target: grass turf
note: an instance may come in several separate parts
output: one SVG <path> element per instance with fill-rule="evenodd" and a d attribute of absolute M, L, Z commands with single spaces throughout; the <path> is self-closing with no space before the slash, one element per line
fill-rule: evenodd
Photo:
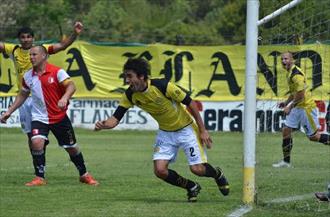
<path fill-rule="evenodd" d="M 215 182 L 209 178 L 197 177 L 190 173 L 183 152 L 180 151 L 177 162 L 169 166 L 183 176 L 199 182 L 203 188 L 196 203 L 186 203 L 186 190 L 171 186 L 155 177 L 153 171 L 152 154 L 155 131 L 109 131 L 95 132 L 76 128 L 76 135 L 87 164 L 87 168 L 100 183 L 98 187 L 87 186 L 78 182 L 78 174 L 65 151 L 58 147 L 54 137 L 50 136 L 50 144 L 47 149 L 47 168 L 46 175 L 48 185 L 40 187 L 25 187 L 24 183 L 33 179 L 33 171 L 31 157 L 27 148 L 25 135 L 18 129 L 0 128 L 0 216 L 49 217 L 91 217 L 112 216 L 116 217 L 127 216 L 145 217 L 152 216 L 175 216 L 179 217 L 192 216 L 226 216 L 241 205 L 242 191 L 242 165 L 243 133 L 211 133 L 215 145 L 208 152 L 209 164 L 222 167 L 230 183 L 231 189 L 230 196 L 224 197 L 219 194 Z M 288 216 L 292 217 L 329 216 L 330 208 L 327 203 L 318 203 L 313 197 L 312 192 L 325 190 L 326 182 L 330 180 L 330 147 L 310 142 L 300 133 L 295 133 L 292 159 L 294 168 L 288 169 L 276 169 L 271 167 L 272 162 L 281 159 L 281 134 L 257 134 L 257 160 L 256 168 L 257 202 L 253 210 L 244 216 Z M 294 200 L 287 202 L 276 202 L 275 199 L 295 197 L 303 195 L 302 199 Z"/>

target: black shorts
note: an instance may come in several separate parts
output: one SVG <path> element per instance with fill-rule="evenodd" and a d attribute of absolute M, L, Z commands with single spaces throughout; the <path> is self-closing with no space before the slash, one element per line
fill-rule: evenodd
<path fill-rule="evenodd" d="M 73 130 L 71 122 L 67 116 L 65 116 L 60 122 L 53 124 L 47 124 L 37 121 L 32 121 L 31 127 L 32 129 L 32 139 L 35 138 L 40 137 L 45 139 L 48 140 L 48 135 L 50 130 L 53 133 L 57 140 L 59 145 L 60 146 L 64 148 L 68 148 L 76 146 L 76 140 L 74 130 Z"/>

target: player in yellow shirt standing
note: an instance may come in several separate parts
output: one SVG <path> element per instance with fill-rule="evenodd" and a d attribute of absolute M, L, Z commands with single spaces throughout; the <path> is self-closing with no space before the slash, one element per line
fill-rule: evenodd
<path fill-rule="evenodd" d="M 280 162 L 273 164 L 273 167 L 279 168 L 280 167 L 291 167 L 290 160 L 291 152 L 293 144 L 292 135 L 292 129 L 298 128 L 300 124 L 304 129 L 306 134 L 311 141 L 316 141 L 328 145 L 330 144 L 330 136 L 327 134 L 321 134 L 318 132 L 319 124 L 317 114 L 317 108 L 315 102 L 312 98 L 310 92 L 306 91 L 307 87 L 305 75 L 299 67 L 294 64 L 294 60 L 292 54 L 289 52 L 284 52 L 281 57 L 281 61 L 283 66 L 287 71 L 287 76 L 286 74 L 289 90 L 289 95 L 288 99 L 284 102 L 280 103 L 279 105 L 283 110 L 286 115 L 285 125 L 282 130 L 283 142 L 282 144 L 283 158 Z"/>
<path fill-rule="evenodd" d="M 34 41 L 34 33 L 32 29 L 28 27 L 24 27 L 19 29 L 17 35 L 20 44 L 16 45 L 0 42 L 0 52 L 5 54 L 9 56 L 13 59 L 15 66 L 17 78 L 17 84 L 20 92 L 22 84 L 23 77 L 25 72 L 32 68 L 32 65 L 30 59 L 30 49 L 33 45 Z M 19 109 L 20 121 L 23 132 L 27 134 L 28 138 L 28 142 L 31 152 L 31 125 L 32 117 L 31 112 L 32 106 L 31 104 L 32 100 L 30 96 Z M 58 43 L 53 44 L 49 46 L 45 46 L 47 50 L 48 54 L 54 54 L 60 51 L 64 50 L 72 44 L 80 34 L 83 29 L 83 24 L 80 22 L 76 22 L 74 25 L 73 32 L 70 36 Z M 35 171 L 38 171 L 35 162 L 34 162 Z"/>
<path fill-rule="evenodd" d="M 157 177 L 172 185 L 186 189 L 189 203 L 197 201 L 197 196 L 201 188 L 199 184 L 181 176 L 174 170 L 168 169 L 169 163 L 174 162 L 176 158 L 179 149 L 183 149 L 189 164 L 191 172 L 197 175 L 214 178 L 219 188 L 220 192 L 224 195 L 229 195 L 229 184 L 223 172 L 219 167 L 215 168 L 208 164 L 205 147 L 211 148 L 212 141 L 204 125 L 195 103 L 188 95 L 175 85 L 163 79 L 149 79 L 147 74 L 150 74 L 150 66 L 148 62 L 141 58 L 129 59 L 124 66 L 125 81 L 129 86 L 122 98 L 118 107 L 113 115 L 106 120 L 98 121 L 95 125 L 95 130 L 111 129 L 117 126 L 127 110 L 135 105 L 149 113 L 159 124 L 159 128 L 154 146 L 154 152 L 153 156 L 154 166 L 154 172 Z M 186 105 L 191 111 L 193 118 L 190 115 L 182 104 Z"/>

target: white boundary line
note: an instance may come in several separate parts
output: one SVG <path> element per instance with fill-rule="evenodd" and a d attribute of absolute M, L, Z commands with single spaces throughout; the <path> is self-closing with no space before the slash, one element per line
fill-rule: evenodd
<path fill-rule="evenodd" d="M 309 194 L 298 195 L 289 197 L 279 198 L 268 201 L 266 201 L 266 203 L 271 204 L 283 203 L 288 202 L 303 200 L 308 198 L 312 198 L 314 194 L 313 193 L 309 193 Z M 241 206 L 228 215 L 226 216 L 229 217 L 240 217 L 249 212 L 252 211 L 253 207 L 252 206 L 244 205 L 242 206 Z"/>
<path fill-rule="evenodd" d="M 308 198 L 312 198 L 314 194 L 312 193 L 308 193 L 310 194 L 299 195 L 288 197 L 275 199 L 268 201 L 266 201 L 266 203 L 270 203 L 272 204 L 288 202 L 303 200 Z"/>
<path fill-rule="evenodd" d="M 241 206 L 237 209 L 235 210 L 226 217 L 240 217 L 249 212 L 253 209 L 253 207 L 248 205 L 244 205 L 242 206 Z"/>

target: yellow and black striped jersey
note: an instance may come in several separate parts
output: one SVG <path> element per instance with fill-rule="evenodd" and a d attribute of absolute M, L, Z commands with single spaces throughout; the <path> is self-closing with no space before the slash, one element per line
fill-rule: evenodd
<path fill-rule="evenodd" d="M 158 123 L 161 130 L 168 131 L 176 131 L 181 129 L 187 126 L 193 122 L 192 118 L 186 109 L 182 104 L 189 105 L 192 99 L 186 93 L 173 83 L 169 82 L 164 79 L 152 79 L 148 81 L 148 88 L 143 92 L 133 92 L 128 88 L 122 98 L 119 104 L 119 107 L 123 107 L 127 110 L 135 105 L 139 107 L 150 114 Z M 114 114 L 115 118 L 117 116 Z"/>
<path fill-rule="evenodd" d="M 311 92 L 307 90 L 306 78 L 305 75 L 300 68 L 295 65 L 293 65 L 286 75 L 289 88 L 290 95 L 294 95 L 298 92 L 302 90 L 305 90 L 305 95 L 303 100 L 296 105 L 296 107 L 301 108 L 314 108 L 317 106 L 316 105 L 313 99 L 312 100 Z"/>

